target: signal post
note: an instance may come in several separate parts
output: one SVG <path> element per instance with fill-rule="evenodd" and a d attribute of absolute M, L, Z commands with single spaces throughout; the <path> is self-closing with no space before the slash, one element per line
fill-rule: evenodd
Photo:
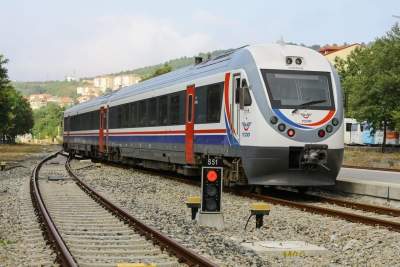
<path fill-rule="evenodd" d="M 223 174 L 222 159 L 212 157 L 208 157 L 203 163 L 201 181 L 201 208 L 197 218 L 199 225 L 203 226 L 212 227 L 219 229 L 224 229 L 224 222 L 222 210 L 222 196 L 223 178 Z"/>

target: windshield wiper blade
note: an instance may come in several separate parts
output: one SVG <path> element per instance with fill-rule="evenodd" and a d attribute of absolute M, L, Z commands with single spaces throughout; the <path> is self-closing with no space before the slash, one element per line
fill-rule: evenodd
<path fill-rule="evenodd" d="M 309 106 L 322 103 L 326 102 L 326 100 L 322 99 L 320 100 L 315 100 L 307 102 L 301 104 L 296 108 L 292 111 L 292 115 L 293 114 L 297 112 L 299 108 L 303 108 Z"/>

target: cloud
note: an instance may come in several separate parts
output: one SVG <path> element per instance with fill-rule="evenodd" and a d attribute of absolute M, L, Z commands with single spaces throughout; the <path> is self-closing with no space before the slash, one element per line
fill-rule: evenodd
<path fill-rule="evenodd" d="M 216 42 L 210 35 L 198 30 L 185 32 L 170 21 L 147 16 L 106 16 L 84 21 L 80 20 L 66 25 L 49 25 L 45 29 L 41 27 L 35 27 L 36 33 L 18 34 L 8 46 L 12 49 L 14 43 L 26 43 L 27 45 L 10 53 L 10 78 L 18 80 L 47 80 L 62 79 L 67 75 L 75 74 L 80 77 L 85 77 L 131 69 L 161 63 L 177 57 L 194 55 L 201 52 L 219 48 Z"/>
<path fill-rule="evenodd" d="M 167 21 L 163 20 L 146 17 L 103 17 L 94 23 L 95 30 L 84 40 L 68 50 L 67 55 L 68 60 L 67 64 L 79 66 L 79 73 L 81 76 L 112 72 L 160 63 L 172 58 L 184 56 L 191 56 L 199 52 L 217 48 L 216 44 L 209 35 L 200 32 L 196 32 L 185 34 L 181 32 L 172 24 Z"/>

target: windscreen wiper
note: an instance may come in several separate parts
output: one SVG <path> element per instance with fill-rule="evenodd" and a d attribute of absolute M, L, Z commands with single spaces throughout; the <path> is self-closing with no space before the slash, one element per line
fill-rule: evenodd
<path fill-rule="evenodd" d="M 301 104 L 296 108 L 292 111 L 292 115 L 293 114 L 297 112 L 299 108 L 303 108 L 313 105 L 323 103 L 327 101 L 323 99 L 319 100 L 315 100 L 307 102 Z"/>

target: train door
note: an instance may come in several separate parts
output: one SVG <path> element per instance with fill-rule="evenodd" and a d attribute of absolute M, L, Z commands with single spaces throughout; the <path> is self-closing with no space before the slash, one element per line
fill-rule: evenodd
<path fill-rule="evenodd" d="M 99 151 L 100 153 L 104 153 L 105 149 L 105 131 L 107 131 L 107 109 L 103 107 L 100 108 L 99 123 L 99 142 L 98 140 L 99 147 Z"/>
<path fill-rule="evenodd" d="M 240 73 L 236 73 L 232 75 L 232 84 L 231 105 L 231 118 L 232 132 L 238 141 L 240 141 L 240 111 L 239 94 L 239 90 L 241 82 L 241 77 Z"/>
<path fill-rule="evenodd" d="M 194 114 L 195 110 L 194 108 L 195 86 L 193 85 L 189 85 L 186 90 L 185 113 L 185 155 L 186 163 L 189 164 L 194 164 L 194 145 L 193 147 L 194 139 L 194 118 L 195 118 Z"/>

